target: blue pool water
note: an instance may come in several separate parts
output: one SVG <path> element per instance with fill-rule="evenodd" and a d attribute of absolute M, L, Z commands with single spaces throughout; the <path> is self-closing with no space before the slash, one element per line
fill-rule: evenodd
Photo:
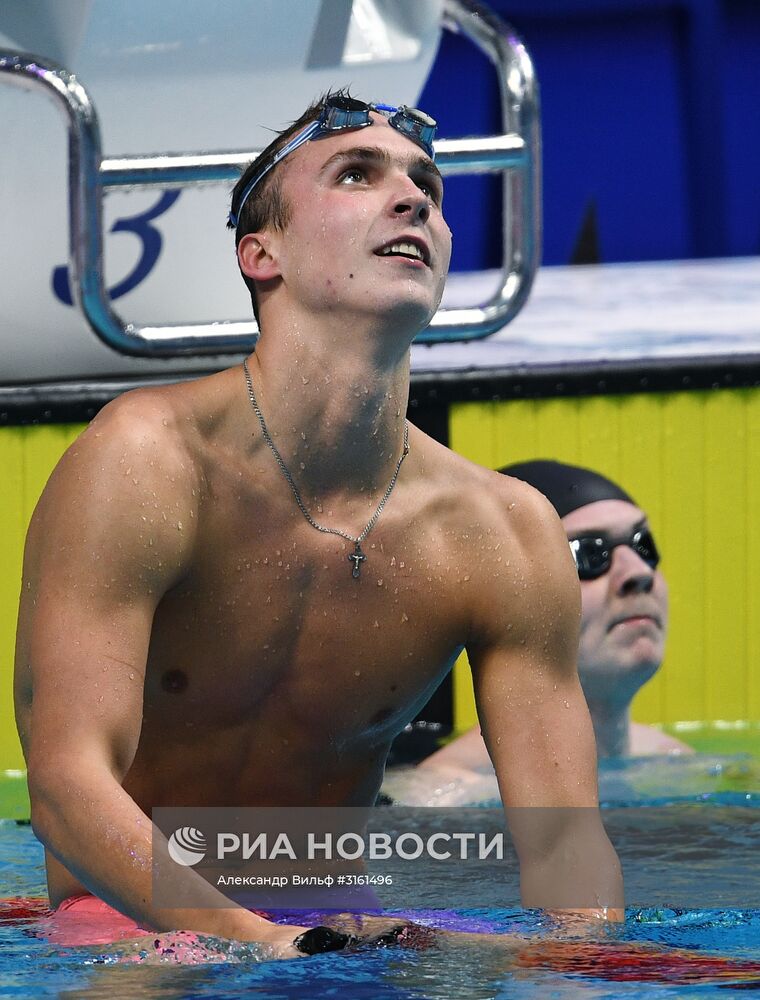
<path fill-rule="evenodd" d="M 616 980 L 614 969 L 605 971 L 584 942 L 573 943 L 561 962 L 541 959 L 516 968 L 508 950 L 487 939 L 460 941 L 442 938 L 426 950 L 412 951 L 398 947 L 285 962 L 261 962 L 248 950 L 215 948 L 225 962 L 181 967 L 158 963 L 152 954 L 143 961 L 128 944 L 69 949 L 52 946 L 34 935 L 34 921 L 0 922 L 0 995 L 18 997 L 199 997 L 228 998 L 246 995 L 275 1000 L 312 997 L 384 998 L 537 998 L 728 997 L 737 989 L 760 989 L 760 984 L 741 983 L 741 978 L 691 980 L 665 960 L 648 981 Z M 699 757 L 683 761 L 637 761 L 616 765 L 602 776 L 602 788 L 610 792 L 610 815 L 636 815 L 649 807 L 654 816 L 663 804 L 686 804 L 699 815 L 699 851 L 692 842 L 686 855 L 697 895 L 720 897 L 721 883 L 730 884 L 730 906 L 670 908 L 659 900 L 662 879 L 655 860 L 630 833 L 616 844 L 630 882 L 636 884 L 637 903 L 627 909 L 626 925 L 597 938 L 607 948 L 621 945 L 673 955 L 672 949 L 687 949 L 691 955 L 760 961 L 760 901 L 756 897 L 760 803 L 757 761 L 745 758 Z M 38 898 L 45 893 L 42 850 L 27 825 L 0 821 L 0 895 Z M 514 908 L 468 909 L 456 912 L 422 911 L 417 915 L 422 922 L 477 926 L 489 931 L 527 936 L 539 955 L 552 938 L 551 922 L 543 915 Z M 678 831 L 670 831 L 671 843 L 662 845 L 663 854 L 676 853 Z M 648 892 L 659 901 L 655 906 L 639 905 Z M 121 962 L 125 954 L 138 961 Z"/>

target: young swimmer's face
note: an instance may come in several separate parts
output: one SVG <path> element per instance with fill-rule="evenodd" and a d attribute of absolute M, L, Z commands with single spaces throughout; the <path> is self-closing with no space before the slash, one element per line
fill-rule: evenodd
<path fill-rule="evenodd" d="M 582 613 L 579 658 L 579 673 L 586 697 L 591 701 L 628 702 L 639 687 L 652 677 L 662 663 L 667 625 L 668 607 L 667 585 L 660 571 L 652 568 L 628 545 L 614 547 L 609 571 L 596 579 L 581 581 Z M 646 516 L 636 505 L 620 500 L 603 500 L 582 507 L 565 516 L 562 521 L 569 538 L 585 535 L 606 535 L 614 539 L 630 537 L 634 530 L 647 525 Z"/>
<path fill-rule="evenodd" d="M 290 221 L 284 233 L 269 233 L 278 261 L 279 275 L 293 299 L 310 311 L 362 316 L 379 315 L 397 325 L 423 327 L 438 308 L 451 255 L 451 235 L 442 215 L 442 181 L 435 165 L 422 149 L 388 124 L 383 115 L 373 114 L 373 126 L 308 142 L 277 166 L 282 173 L 282 195 L 290 207 Z"/>

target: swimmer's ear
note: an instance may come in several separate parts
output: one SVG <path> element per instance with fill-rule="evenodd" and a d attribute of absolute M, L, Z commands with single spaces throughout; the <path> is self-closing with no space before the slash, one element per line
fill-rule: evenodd
<path fill-rule="evenodd" d="M 245 234 L 240 241 L 237 250 L 237 254 L 240 268 L 243 274 L 257 282 L 264 282 L 269 281 L 280 276 L 276 245 L 271 233 L 267 232 Z"/>

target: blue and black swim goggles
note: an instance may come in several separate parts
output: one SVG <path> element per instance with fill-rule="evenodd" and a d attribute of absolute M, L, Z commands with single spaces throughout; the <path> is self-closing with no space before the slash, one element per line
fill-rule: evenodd
<path fill-rule="evenodd" d="M 376 103 L 368 104 L 349 97 L 336 96 L 328 99 L 323 106 L 318 118 L 309 124 L 276 153 L 270 162 L 251 178 L 238 200 L 237 211 L 230 211 L 229 220 L 233 227 L 237 226 L 243 208 L 252 191 L 275 166 L 307 141 L 320 138 L 342 131 L 362 128 L 373 125 L 370 112 L 381 112 L 388 120 L 389 124 L 423 149 L 432 160 L 435 156 L 433 146 L 437 125 L 436 121 L 422 111 L 404 106 L 394 106 Z"/>
<path fill-rule="evenodd" d="M 625 545 L 632 549 L 650 568 L 656 569 L 661 559 L 651 532 L 648 528 L 637 528 L 627 537 L 613 539 L 605 535 L 591 536 L 582 536 L 570 539 L 570 547 L 574 556 L 580 581 L 599 578 L 608 572 L 611 566 L 614 549 L 621 545 Z"/>

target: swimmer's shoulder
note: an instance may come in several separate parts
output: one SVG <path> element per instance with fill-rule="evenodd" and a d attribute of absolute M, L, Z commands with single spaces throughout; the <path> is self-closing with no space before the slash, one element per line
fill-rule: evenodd
<path fill-rule="evenodd" d="M 182 400 L 174 385 L 136 389 L 125 393 L 108 403 L 97 415 L 70 448 L 64 457 L 68 462 L 85 466 L 96 466 L 104 477 L 114 472 L 124 473 L 124 464 L 150 477 L 150 470 L 158 467 L 163 481 L 170 482 L 185 471 L 192 472 L 193 431 L 183 412 Z"/>
<path fill-rule="evenodd" d="M 195 456 L 196 449 L 181 397 L 172 386 L 137 389 L 123 394 L 105 406 L 66 451 L 51 475 L 35 511 L 31 529 L 46 531 L 51 524 L 62 530 L 68 520 L 73 524 L 84 519 L 89 526 L 100 520 L 112 520 L 114 530 L 145 513 L 146 504 L 156 510 L 173 511 L 177 522 L 192 522 L 202 486 L 202 474 Z"/>
<path fill-rule="evenodd" d="M 482 525 L 486 531 L 506 532 L 516 544 L 524 540 L 529 546 L 541 545 L 545 538 L 550 546 L 561 543 L 563 550 L 567 547 L 566 536 L 554 508 L 544 496 L 531 486 L 517 479 L 478 465 L 442 445 L 427 438 L 427 447 L 440 482 L 444 483 L 459 516 L 466 519 L 468 523 Z"/>
<path fill-rule="evenodd" d="M 155 465 L 160 460 L 163 482 L 198 488 L 203 475 L 203 460 L 216 427 L 225 422 L 236 383 L 236 369 L 228 369 L 212 375 L 164 385 L 142 387 L 124 393 L 103 407 L 69 451 L 70 457 L 77 457 L 82 461 L 99 460 L 103 468 L 109 469 L 109 458 L 117 457 L 119 461 L 125 456 L 136 461 L 140 467 Z"/>
<path fill-rule="evenodd" d="M 632 756 L 671 754 L 677 755 L 684 754 L 691 754 L 695 752 L 693 748 L 675 737 L 669 735 L 652 726 L 640 723 L 630 722 L 630 752 Z"/>
<path fill-rule="evenodd" d="M 530 622 L 547 607 L 553 607 L 556 622 L 568 624 L 568 634 L 573 634 L 580 614 L 580 597 L 575 567 L 564 529 L 554 508 L 542 494 L 522 481 L 479 466 L 452 453 L 445 461 L 448 496 L 444 535 L 455 548 L 457 565 L 466 567 L 469 599 L 472 605 L 473 627 L 477 635 L 491 634 L 499 622 L 512 621 L 515 635 L 520 621 Z"/>

